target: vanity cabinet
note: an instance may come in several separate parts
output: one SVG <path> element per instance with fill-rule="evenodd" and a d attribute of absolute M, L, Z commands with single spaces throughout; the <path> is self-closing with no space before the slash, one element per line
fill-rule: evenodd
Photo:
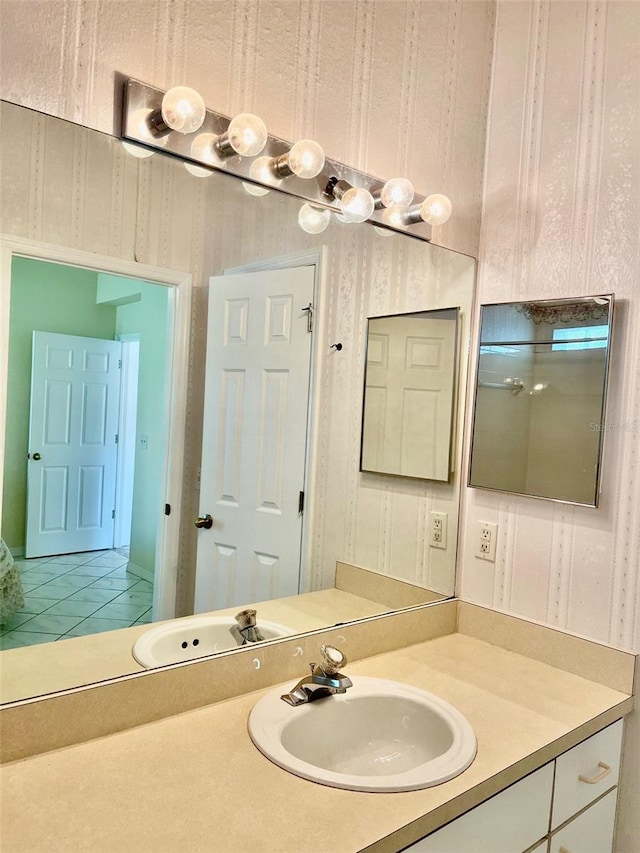
<path fill-rule="evenodd" d="M 412 853 L 548 853 L 609 853 L 612 849 L 623 724 L 620 720 L 574 747 L 554 760 L 465 814 L 406 849 Z"/>

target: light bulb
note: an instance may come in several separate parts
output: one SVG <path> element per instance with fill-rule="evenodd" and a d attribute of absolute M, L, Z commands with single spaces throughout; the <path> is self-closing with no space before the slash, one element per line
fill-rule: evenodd
<path fill-rule="evenodd" d="M 301 178 L 308 179 L 315 177 L 322 171 L 325 161 L 324 151 L 319 144 L 312 140 L 304 139 L 294 144 L 286 156 L 288 161 L 288 165 L 292 173 Z"/>
<path fill-rule="evenodd" d="M 439 194 L 432 194 L 423 201 L 420 208 L 420 216 L 426 222 L 432 225 L 441 225 L 449 219 L 452 211 L 452 206 L 451 202 L 446 196 Z"/>
<path fill-rule="evenodd" d="M 255 180 L 266 183 L 271 183 L 277 186 L 280 182 L 275 180 L 271 168 L 271 158 L 267 157 L 260 157 L 252 162 L 249 172 L 249 176 Z M 260 185 L 242 181 L 242 185 L 246 192 L 257 197 L 266 195 L 271 191 L 267 188 Z"/>
<path fill-rule="evenodd" d="M 364 222 L 371 216 L 374 210 L 375 204 L 373 197 L 368 191 L 362 188 L 351 187 L 341 196 L 341 212 L 349 222 Z"/>
<path fill-rule="evenodd" d="M 310 234 L 317 234 L 323 232 L 328 226 L 331 216 L 331 211 L 324 208 L 318 208 L 306 203 L 301 206 L 298 216 L 298 222 L 301 228 L 306 232 Z"/>
<path fill-rule="evenodd" d="M 406 209 L 399 206 L 393 206 L 385 209 L 382 214 L 382 218 L 384 223 L 395 228 L 403 228 L 406 224 Z"/>
<path fill-rule="evenodd" d="M 207 165 L 220 167 L 224 166 L 224 159 L 219 156 L 217 150 L 216 145 L 218 138 L 215 134 L 209 133 L 201 133 L 196 136 L 191 146 L 191 154 L 193 158 Z"/>
<path fill-rule="evenodd" d="M 167 127 L 174 131 L 184 134 L 194 133 L 203 125 L 206 113 L 206 107 L 203 99 L 196 90 L 183 86 L 177 86 L 168 90 L 162 100 L 161 110 L 162 118 Z"/>
<path fill-rule="evenodd" d="M 139 159 L 143 159 L 152 156 L 154 152 L 142 146 L 131 143 L 126 141 L 122 141 L 122 145 L 125 151 L 132 156 Z"/>
<path fill-rule="evenodd" d="M 263 121 L 257 116 L 243 112 L 232 119 L 226 132 L 218 141 L 219 151 L 226 156 L 235 153 L 244 156 L 255 156 L 263 150 L 267 140 L 267 130 Z"/>
<path fill-rule="evenodd" d="M 259 185 L 243 181 L 242 184 L 244 190 L 249 194 L 258 197 L 264 196 L 269 194 L 270 190 L 266 188 Z"/>
<path fill-rule="evenodd" d="M 388 208 L 396 206 L 407 207 L 411 204 L 414 196 L 414 189 L 412 184 L 408 179 L 402 178 L 395 178 L 387 181 L 381 190 L 380 199 L 383 205 Z"/>
<path fill-rule="evenodd" d="M 275 186 L 279 186 L 281 182 L 274 177 L 274 173 L 272 167 L 272 158 L 266 156 L 257 158 L 252 162 L 249 170 L 249 174 L 252 179 Z"/>
<path fill-rule="evenodd" d="M 199 177 L 208 177 L 213 174 L 213 170 L 209 168 L 191 163 L 185 162 L 184 166 L 187 171 L 194 176 Z"/>

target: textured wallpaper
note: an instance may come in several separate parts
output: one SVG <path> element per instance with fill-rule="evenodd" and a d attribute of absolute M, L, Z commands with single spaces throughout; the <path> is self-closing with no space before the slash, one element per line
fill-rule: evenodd
<path fill-rule="evenodd" d="M 502 2 L 498 3 L 479 262 L 479 303 L 615 292 L 617 301 L 600 507 L 591 509 L 468 489 L 463 497 L 459 590 L 463 598 L 576 632 L 592 639 L 640 650 L 640 638 L 640 241 L 640 4 L 636 2 L 553 2 Z M 635 853 L 640 835 L 637 794 L 640 784 L 640 721 L 637 710 L 627 721 L 615 853 Z M 498 553 L 495 564 L 474 558 L 478 520 L 499 523 Z"/>
<path fill-rule="evenodd" d="M 500 3 L 498 9 L 479 267 L 478 303 L 615 292 L 617 302 L 600 508 L 592 509 L 472 490 L 466 490 L 461 592 L 465 598 L 504 609 L 607 642 L 633 648 L 640 648 L 640 470 L 640 305 L 638 298 L 640 203 L 640 112 L 639 107 L 640 3 L 560 2 L 546 3 Z M 473 557 L 477 520 L 499 522 L 499 553 L 494 566 Z"/>
<path fill-rule="evenodd" d="M 262 116 L 271 132 L 286 139 L 315 138 L 331 157 L 384 178 L 406 173 L 420 193 L 443 192 L 452 198 L 457 215 L 435 235 L 435 242 L 475 255 L 477 251 L 494 4 L 492 0 L 295 0 L 119 0 L 1 0 L 0 13 L 2 39 L 0 55 L 0 97 L 113 134 L 119 124 L 118 72 L 163 88 L 183 82 L 199 90 L 210 107 L 228 115 L 250 110 Z"/>

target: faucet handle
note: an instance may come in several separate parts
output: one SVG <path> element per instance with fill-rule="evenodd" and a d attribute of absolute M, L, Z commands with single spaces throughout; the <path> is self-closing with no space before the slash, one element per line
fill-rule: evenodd
<path fill-rule="evenodd" d="M 257 611 L 254 609 L 249 608 L 241 610 L 241 611 L 234 617 L 241 629 L 244 629 L 256 626 L 256 621 Z"/>
<path fill-rule="evenodd" d="M 328 675 L 332 675 L 337 673 L 348 663 L 346 656 L 338 648 L 328 645 L 321 645 L 321 669 Z"/>

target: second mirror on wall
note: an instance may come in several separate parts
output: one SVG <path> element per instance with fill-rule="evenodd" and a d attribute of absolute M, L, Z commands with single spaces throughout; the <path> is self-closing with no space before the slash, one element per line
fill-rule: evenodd
<path fill-rule="evenodd" d="M 595 507 L 598 499 L 614 296 L 608 294 L 594 297 L 485 305 L 481 310 L 481 325 L 469 485 Z"/>

